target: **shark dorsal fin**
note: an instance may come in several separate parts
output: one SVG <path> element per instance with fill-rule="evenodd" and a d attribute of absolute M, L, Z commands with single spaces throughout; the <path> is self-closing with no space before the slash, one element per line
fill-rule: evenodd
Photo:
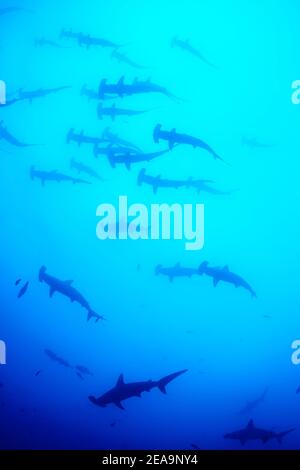
<path fill-rule="evenodd" d="M 124 385 L 124 375 L 122 374 L 120 374 L 119 378 L 118 378 L 116 386 L 118 387 Z"/>
<path fill-rule="evenodd" d="M 223 267 L 223 271 L 228 272 L 229 270 L 229 266 L 227 265 Z"/>
<path fill-rule="evenodd" d="M 71 284 L 75 281 L 71 280 L 67 280 L 63 282 L 67 285 L 73 285 Z"/>
<path fill-rule="evenodd" d="M 254 422 L 252 418 L 248 423 L 247 425 L 247 429 L 251 429 L 254 428 Z"/>
<path fill-rule="evenodd" d="M 124 84 L 125 76 L 122 76 L 119 81 L 118 84 L 119 85 L 123 85 Z"/>

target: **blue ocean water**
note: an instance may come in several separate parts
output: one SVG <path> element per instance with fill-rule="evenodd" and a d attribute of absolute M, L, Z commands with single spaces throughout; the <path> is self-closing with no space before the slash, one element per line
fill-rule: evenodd
<path fill-rule="evenodd" d="M 65 86 L 72 87 L 31 102 L 23 100 L 0 109 L 1 119 L 11 134 L 32 146 L 19 148 L 2 139 L 0 143 L 1 282 L 0 338 L 7 344 L 7 364 L 0 367 L 0 445 L 1 449 L 189 449 L 193 443 L 202 449 L 267 448 L 299 448 L 299 370 L 291 362 L 291 344 L 299 335 L 299 184 L 299 108 L 291 104 L 291 82 L 299 78 L 298 35 L 299 2 L 278 0 L 185 0 L 133 0 L 23 1 L 22 10 L 0 15 L 0 79 L 6 81 L 9 100 L 24 91 Z M 117 204 L 119 195 L 127 195 L 130 203 L 203 203 L 205 207 L 205 245 L 203 251 L 186 251 L 182 241 L 101 241 L 96 238 L 96 207 L 103 202 Z M 69 129 L 100 137 L 106 127 L 148 153 L 165 149 L 167 143 L 154 144 L 152 130 L 160 122 L 164 129 L 195 135 L 211 145 L 228 164 L 213 159 L 207 152 L 182 145 L 152 162 L 133 165 L 129 172 L 123 165 L 112 168 L 104 157 L 94 158 L 92 145 L 66 144 Z M 102 79 L 115 84 L 124 75 L 126 83 L 149 78 L 180 99 L 152 93 L 107 100 L 103 105 L 149 111 L 140 116 L 97 119 L 98 101 L 81 96 L 82 85 L 97 91 Z M 127 382 L 154 380 L 185 368 L 189 371 L 168 385 L 166 396 L 157 389 L 123 402 L 126 412 L 112 405 L 98 408 L 87 399 L 89 395 L 99 396 L 114 386 L 122 372 Z M 156 265 L 197 267 L 205 260 L 213 266 L 226 266 L 247 280 L 258 296 L 254 299 L 246 290 L 221 282 L 215 288 L 209 276 L 176 279 L 172 283 L 164 276 L 155 276 Z M 231 195 L 198 194 L 190 188 L 158 190 L 156 196 L 148 185 L 137 186 L 137 176 L 143 166 L 150 175 L 171 179 L 209 179 L 222 191 L 233 191 Z M 74 280 L 74 285 L 107 321 L 87 322 L 85 309 L 57 293 L 50 297 L 48 287 L 37 279 L 43 264 L 51 275 L 64 280 Z M 297 428 L 280 443 L 253 441 L 242 447 L 239 441 L 224 440 L 224 434 L 245 427 L 251 418 L 258 427 L 279 432 Z M 63 29 L 103 38 L 122 46 L 119 50 L 142 68 L 114 60 L 109 47 L 79 47 L 77 40 L 59 37 Z M 91 181 L 92 185 L 31 181 L 30 167 L 41 170 L 56 171 Z M 103 177 L 103 182 L 70 170 L 71 157 L 91 167 Z M 184 50 L 170 46 L 173 38 L 188 39 L 211 65 Z M 249 412 L 239 413 L 246 403 L 260 397 L 267 388 L 266 398 Z M 44 354 L 47 348 L 73 366 L 65 367 Z M 92 376 L 77 376 L 75 365 L 87 366 Z M 27 294 L 18 300 L 19 289 L 29 280 Z M 43 37 L 55 44 L 35 45 L 35 39 Z M 13 1 L 1 0 L 0 9 L 17 5 Z M 247 138 L 255 145 L 244 145 Z"/>

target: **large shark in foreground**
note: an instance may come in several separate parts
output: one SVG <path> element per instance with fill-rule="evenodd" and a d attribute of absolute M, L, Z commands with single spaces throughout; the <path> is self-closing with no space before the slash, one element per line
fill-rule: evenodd
<path fill-rule="evenodd" d="M 168 375 L 157 381 L 147 380 L 149 381 L 141 382 L 125 383 L 124 380 L 123 374 L 120 375 L 118 380 L 115 386 L 110 390 L 98 398 L 91 396 L 88 397 L 91 402 L 96 405 L 100 407 L 105 407 L 110 404 L 113 404 L 119 408 L 123 410 L 125 409 L 122 404 L 122 401 L 126 400 L 133 397 L 141 397 L 142 392 L 150 392 L 152 389 L 157 387 L 162 393 L 166 394 L 166 386 L 172 381 L 181 375 L 188 371 L 186 369 L 175 373 Z"/>
<path fill-rule="evenodd" d="M 100 320 L 104 320 L 103 316 L 99 315 L 92 310 L 88 302 L 82 295 L 78 290 L 73 287 L 73 280 L 68 280 L 64 281 L 57 278 L 48 274 L 45 266 L 41 266 L 39 273 L 39 281 L 48 285 L 50 289 L 49 294 L 51 298 L 56 292 L 57 292 L 70 299 L 71 303 L 76 302 L 80 304 L 84 308 L 87 310 L 87 320 L 94 318 L 97 323 Z"/>
<path fill-rule="evenodd" d="M 206 261 L 200 265 L 198 272 L 200 276 L 204 274 L 213 278 L 213 283 L 215 288 L 220 281 L 226 282 L 232 284 L 236 287 L 242 287 L 250 292 L 253 297 L 256 297 L 256 294 L 252 288 L 243 278 L 236 274 L 230 271 L 228 266 L 223 267 L 210 267 L 208 262 Z"/>
<path fill-rule="evenodd" d="M 196 137 L 191 136 L 186 134 L 177 133 L 176 129 L 172 129 L 171 131 L 163 131 L 160 123 L 155 128 L 153 132 L 153 139 L 155 143 L 159 143 L 160 140 L 164 140 L 168 142 L 170 149 L 173 149 L 176 144 L 183 144 L 192 146 L 194 148 L 200 148 L 206 151 L 212 155 L 214 159 L 224 161 L 210 146 L 203 141 Z"/>
<path fill-rule="evenodd" d="M 264 444 L 273 439 L 276 439 L 280 443 L 282 442 L 282 438 L 288 434 L 295 430 L 295 428 L 292 428 L 286 431 L 282 432 L 277 432 L 270 430 L 261 429 L 256 427 L 253 420 L 250 420 L 246 427 L 240 430 L 230 433 L 224 435 L 224 439 L 238 440 L 243 445 L 247 443 L 247 441 L 257 440 L 261 440 Z"/>

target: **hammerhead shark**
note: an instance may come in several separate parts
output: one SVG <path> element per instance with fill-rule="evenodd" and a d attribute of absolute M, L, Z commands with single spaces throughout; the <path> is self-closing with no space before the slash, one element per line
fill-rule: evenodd
<path fill-rule="evenodd" d="M 106 116 L 111 118 L 114 122 L 117 116 L 134 116 L 143 114 L 147 112 L 147 111 L 142 110 L 142 111 L 127 109 L 121 108 L 116 107 L 116 104 L 112 104 L 112 106 L 110 107 L 104 107 L 102 103 L 99 103 L 98 108 L 98 118 L 101 120 Z"/>
<path fill-rule="evenodd" d="M 70 129 L 67 135 L 66 143 L 68 144 L 72 142 L 73 142 L 77 143 L 79 148 L 82 144 L 93 144 L 91 145 L 99 144 L 104 142 L 108 141 L 102 137 L 96 137 L 88 136 L 84 134 L 84 130 L 79 133 L 74 133 L 74 129 Z"/>
<path fill-rule="evenodd" d="M 41 46 L 39 47 L 46 46 L 50 46 L 56 48 L 62 48 L 62 46 L 58 43 L 54 41 L 46 39 L 47 38 L 41 37 L 35 39 L 35 46 Z"/>
<path fill-rule="evenodd" d="M 57 182 L 61 182 L 66 181 L 71 182 L 74 184 L 90 184 L 89 182 L 78 178 L 74 178 L 59 172 L 55 170 L 51 171 L 48 171 L 36 170 L 34 166 L 31 166 L 30 172 L 30 176 L 33 181 L 36 178 L 41 180 L 42 187 L 43 186 L 44 186 L 46 182 L 52 181 Z"/>
<path fill-rule="evenodd" d="M 156 177 L 151 176 L 146 174 L 146 171 L 144 167 L 139 173 L 138 178 L 138 185 L 140 186 L 144 183 L 149 185 L 152 186 L 154 194 L 156 194 L 158 190 L 158 188 L 172 188 L 177 189 L 181 187 L 185 187 L 186 185 L 186 181 L 182 180 L 177 180 L 163 179 L 160 175 Z"/>
<path fill-rule="evenodd" d="M 68 361 L 58 355 L 52 351 L 48 349 L 43 350 L 50 360 L 59 364 L 66 368 L 72 369 L 73 368 Z"/>
<path fill-rule="evenodd" d="M 76 161 L 73 157 L 70 162 L 70 168 L 76 170 L 77 170 L 78 173 L 83 173 L 87 174 L 87 175 L 97 179 L 100 181 L 104 181 L 102 177 L 94 170 L 88 166 L 78 161 Z"/>
<path fill-rule="evenodd" d="M 256 427 L 252 418 L 248 423 L 246 427 L 240 430 L 230 433 L 224 435 L 224 439 L 238 440 L 243 445 L 252 440 L 258 440 L 262 441 L 265 445 L 269 440 L 276 439 L 281 444 L 283 437 L 284 437 L 295 430 L 295 428 L 292 428 L 286 431 L 282 432 L 277 432 L 270 430 L 261 429 Z"/>
<path fill-rule="evenodd" d="M 143 69 L 148 68 L 143 66 L 142 66 L 137 63 L 133 61 L 127 56 L 116 49 L 112 51 L 111 57 L 113 58 L 120 62 L 124 63 L 136 69 Z"/>
<path fill-rule="evenodd" d="M 93 46 L 97 46 L 116 49 L 120 47 L 121 46 L 117 44 L 102 38 L 93 37 L 89 35 L 87 35 L 80 33 L 78 36 L 78 42 L 80 46 L 84 46 L 88 49 Z"/>
<path fill-rule="evenodd" d="M 95 317 L 95 321 L 104 320 L 103 316 L 96 313 L 92 310 L 88 302 L 82 295 L 78 290 L 73 287 L 73 281 L 71 280 L 64 281 L 47 274 L 47 270 L 45 266 L 41 266 L 39 273 L 39 281 L 48 285 L 50 289 L 49 294 L 51 298 L 55 292 L 57 292 L 70 299 L 71 303 L 76 302 L 80 304 L 83 308 L 87 310 L 87 321 Z"/>
<path fill-rule="evenodd" d="M 45 89 L 41 88 L 37 90 L 31 91 L 23 91 L 22 88 L 19 92 L 19 99 L 22 100 L 27 100 L 31 103 L 32 103 L 34 99 L 41 98 L 45 97 L 51 94 L 56 93 L 63 90 L 71 88 L 72 87 L 66 86 L 61 86 L 63 87 L 59 87 L 50 89 Z"/>
<path fill-rule="evenodd" d="M 75 368 L 77 370 L 82 374 L 84 375 L 93 376 L 93 374 L 87 367 L 80 365 L 76 365 Z"/>
<path fill-rule="evenodd" d="M 252 288 L 243 278 L 238 275 L 231 272 L 228 266 L 220 267 L 210 267 L 208 262 L 204 261 L 200 266 L 198 271 L 199 275 L 205 274 L 213 278 L 213 285 L 216 287 L 220 281 L 226 282 L 232 284 L 236 287 L 242 287 L 251 293 L 252 297 L 256 297 L 256 294 Z"/>
<path fill-rule="evenodd" d="M 175 95 L 171 94 L 167 89 L 156 84 L 150 81 L 150 79 L 143 81 L 136 79 L 130 84 L 125 84 L 125 78 L 123 75 L 118 82 L 114 84 L 108 84 L 106 79 L 102 80 L 99 87 L 99 98 L 102 99 L 107 95 L 113 95 L 121 97 L 128 96 L 136 94 L 153 93 L 159 93 L 169 97 L 169 98 L 176 99 Z"/>
<path fill-rule="evenodd" d="M 129 152 L 132 154 L 137 154 L 141 153 L 137 150 L 130 148 L 131 147 L 121 146 L 122 145 L 107 143 L 109 144 L 105 147 L 101 147 L 97 144 L 94 145 L 94 151 L 93 151 L 95 158 L 97 158 L 101 155 L 108 157 L 106 158 L 116 155 L 121 154 L 125 154 Z"/>
<path fill-rule="evenodd" d="M 33 145 L 31 144 L 26 144 L 21 142 L 17 139 L 4 127 L 3 122 L 2 120 L 0 123 L 0 140 L 4 140 L 14 146 L 19 147 L 29 147 Z"/>
<path fill-rule="evenodd" d="M 239 411 L 239 414 L 245 414 L 252 413 L 253 410 L 257 408 L 260 404 L 264 402 L 268 391 L 268 388 L 266 388 L 260 396 L 255 399 L 251 401 L 248 401 L 244 407 Z"/>
<path fill-rule="evenodd" d="M 182 40 L 176 37 L 174 37 L 171 43 L 171 47 L 177 47 L 191 54 L 199 59 L 203 62 L 211 67 L 216 68 L 213 64 L 208 61 L 200 52 L 199 50 L 198 50 L 190 44 L 189 40 Z"/>
<path fill-rule="evenodd" d="M 159 143 L 160 139 L 168 142 L 170 149 L 174 149 L 173 148 L 175 144 L 184 144 L 192 146 L 194 148 L 200 148 L 210 153 L 214 158 L 214 159 L 224 161 L 210 146 L 203 141 L 198 138 L 191 136 L 187 134 L 181 134 L 176 132 L 176 129 L 172 129 L 171 131 L 165 131 L 161 130 L 162 126 L 159 123 L 155 128 L 153 134 L 153 138 L 155 143 Z"/>
<path fill-rule="evenodd" d="M 171 283 L 175 278 L 182 277 L 186 277 L 191 278 L 191 277 L 199 274 L 198 272 L 198 268 L 190 268 L 184 267 L 179 263 L 178 263 L 174 265 L 176 266 L 170 267 L 164 267 L 161 265 L 157 265 L 155 269 L 155 274 L 156 276 L 160 275 L 164 275 L 168 277 Z"/>
<path fill-rule="evenodd" d="M 105 407 L 110 404 L 113 404 L 119 408 L 123 410 L 125 409 L 121 402 L 133 397 L 141 397 L 142 392 L 149 392 L 153 389 L 157 387 L 164 394 L 166 394 L 166 386 L 172 381 L 181 375 L 188 371 L 186 369 L 169 375 L 157 381 L 150 380 L 142 382 L 125 383 L 124 380 L 123 374 L 120 375 L 116 384 L 113 388 L 98 398 L 91 396 L 88 397 L 91 402 L 95 405 L 101 407 Z"/>
<path fill-rule="evenodd" d="M 111 165 L 113 169 L 118 164 L 124 164 L 129 171 L 132 164 L 141 163 L 146 161 L 148 162 L 163 155 L 170 150 L 159 151 L 161 152 L 147 153 L 141 153 L 141 154 L 134 152 L 130 151 L 130 149 L 124 152 L 118 152 L 118 150 L 110 148 L 110 153 L 106 154 Z"/>

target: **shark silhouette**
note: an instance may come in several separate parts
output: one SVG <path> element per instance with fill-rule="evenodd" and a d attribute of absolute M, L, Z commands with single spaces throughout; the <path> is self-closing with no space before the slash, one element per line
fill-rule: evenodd
<path fill-rule="evenodd" d="M 117 164 L 124 164 L 129 171 L 132 164 L 140 163 L 144 162 L 148 162 L 161 156 L 169 152 L 169 150 L 159 151 L 161 152 L 148 153 L 144 153 L 138 154 L 140 153 L 133 152 L 129 149 L 124 152 L 117 149 L 111 148 L 107 155 L 110 164 L 114 169 Z"/>
<path fill-rule="evenodd" d="M 125 409 L 122 404 L 122 401 L 126 400 L 133 397 L 141 397 L 142 392 L 150 392 L 152 389 L 157 387 L 162 393 L 166 394 L 166 386 L 172 381 L 181 375 L 188 371 L 186 369 L 181 371 L 168 375 L 157 381 L 150 380 L 142 382 L 125 383 L 124 380 L 123 374 L 120 375 L 116 384 L 113 388 L 98 398 L 91 396 L 88 397 L 91 402 L 95 405 L 101 407 L 105 407 L 110 404 L 113 404 L 119 408 L 123 410 Z"/>
<path fill-rule="evenodd" d="M 47 274 L 47 270 L 45 266 L 41 266 L 39 273 L 39 281 L 48 285 L 50 289 L 49 294 L 51 298 L 56 292 L 57 292 L 70 299 L 71 303 L 76 302 L 80 304 L 84 308 L 87 310 L 87 320 L 94 318 L 97 323 L 100 319 L 104 320 L 103 316 L 96 313 L 92 310 L 88 302 L 82 295 L 78 290 L 73 287 L 73 281 L 71 280 L 64 281 Z"/>
<path fill-rule="evenodd" d="M 280 444 L 283 438 L 284 437 L 295 430 L 295 428 L 290 429 L 284 432 L 277 432 L 270 430 L 261 429 L 256 427 L 252 418 L 248 423 L 246 427 L 240 430 L 230 433 L 224 435 L 224 439 L 238 440 L 243 445 L 252 440 L 261 440 L 264 444 L 273 439 L 276 439 Z"/>
<path fill-rule="evenodd" d="M 253 297 L 256 297 L 256 294 L 252 288 L 243 278 L 238 275 L 231 272 L 228 266 L 222 267 L 224 268 L 218 267 L 210 267 L 208 261 L 204 261 L 200 266 L 198 271 L 200 275 L 206 274 L 208 276 L 212 277 L 215 288 L 220 281 L 226 282 L 232 284 L 236 287 L 242 287 L 250 292 Z"/>
<path fill-rule="evenodd" d="M 27 100 L 31 103 L 36 99 L 45 97 L 51 94 L 57 93 L 60 91 L 72 88 L 69 86 L 63 86 L 61 87 L 46 89 L 41 88 L 37 90 L 31 91 L 23 91 L 22 88 L 19 92 L 19 100 Z"/>
<path fill-rule="evenodd" d="M 120 108 L 116 107 L 116 104 L 114 104 L 110 107 L 104 107 L 102 103 L 99 103 L 97 112 L 98 114 L 98 118 L 101 120 L 106 116 L 111 118 L 112 121 L 115 121 L 116 117 L 119 116 L 128 116 L 128 117 L 140 115 L 145 113 L 148 111 L 141 111 L 128 109 Z"/>
<path fill-rule="evenodd" d="M 156 177 L 151 176 L 146 174 L 146 171 L 144 167 L 139 173 L 138 178 L 138 185 L 140 186 L 144 183 L 149 185 L 152 186 L 154 194 L 156 194 L 158 190 L 158 188 L 172 188 L 177 189 L 181 187 L 185 187 L 186 185 L 186 181 L 182 180 L 177 180 L 163 179 L 160 175 Z"/>
<path fill-rule="evenodd" d="M 36 170 L 34 166 L 31 166 L 30 172 L 30 176 L 33 181 L 36 178 L 41 180 L 42 187 L 43 186 L 44 186 L 46 182 L 54 181 L 55 182 L 64 182 L 64 181 L 73 183 L 74 184 L 91 184 L 87 181 L 79 178 L 74 178 L 72 177 L 59 172 L 57 170 L 49 171 L 40 170 Z"/>
<path fill-rule="evenodd" d="M 194 148 L 200 148 L 206 151 L 212 155 L 214 159 L 224 161 L 210 146 L 203 141 L 198 138 L 191 136 L 187 134 L 183 134 L 177 133 L 176 129 L 172 129 L 171 131 L 163 131 L 160 123 L 155 128 L 153 134 L 153 139 L 155 143 L 159 143 L 160 140 L 164 140 L 168 142 L 170 149 L 174 148 L 175 144 L 183 144 L 192 146 Z"/>
<path fill-rule="evenodd" d="M 255 409 L 262 403 L 264 402 L 268 391 L 268 388 L 266 388 L 260 396 L 255 399 L 251 401 L 248 401 L 245 405 L 239 412 L 239 414 L 246 414 L 250 413 Z"/>
<path fill-rule="evenodd" d="M 115 59 L 119 62 L 124 63 L 136 69 L 145 69 L 148 67 L 145 67 L 137 63 L 132 60 L 127 56 L 116 49 L 112 51 L 111 57 Z"/>
<path fill-rule="evenodd" d="M 217 68 L 213 64 L 208 61 L 201 53 L 201 52 L 190 44 L 189 40 L 182 40 L 177 37 L 173 37 L 171 44 L 171 47 L 177 47 L 191 54 L 199 59 L 206 64 L 213 68 Z"/>
<path fill-rule="evenodd" d="M 125 84 L 125 76 L 122 76 L 118 82 L 113 84 L 108 84 L 106 78 L 102 80 L 99 87 L 99 98 L 102 99 L 107 95 L 113 95 L 121 97 L 133 95 L 138 94 L 153 93 L 157 93 L 162 94 L 168 97 L 176 100 L 177 98 L 165 88 L 150 81 L 150 79 L 144 81 L 136 79 L 130 84 Z"/>
<path fill-rule="evenodd" d="M 0 140 L 4 140 L 10 144 L 17 147 L 29 147 L 33 145 L 31 144 L 29 144 L 23 143 L 14 137 L 4 126 L 3 121 L 1 121 L 0 124 Z"/>
<path fill-rule="evenodd" d="M 74 170 L 77 170 L 78 173 L 83 173 L 87 174 L 87 175 L 97 179 L 100 181 L 104 181 L 102 177 L 94 170 L 88 166 L 72 158 L 70 162 L 70 168 Z"/>
<path fill-rule="evenodd" d="M 171 283 L 176 278 L 182 277 L 186 277 L 190 278 L 195 275 L 199 275 L 199 271 L 198 268 L 194 268 L 184 267 L 179 263 L 178 263 L 174 265 L 176 266 L 170 267 L 164 267 L 161 265 L 157 265 L 155 269 L 155 274 L 156 276 L 160 275 L 164 275 L 168 277 Z"/>

